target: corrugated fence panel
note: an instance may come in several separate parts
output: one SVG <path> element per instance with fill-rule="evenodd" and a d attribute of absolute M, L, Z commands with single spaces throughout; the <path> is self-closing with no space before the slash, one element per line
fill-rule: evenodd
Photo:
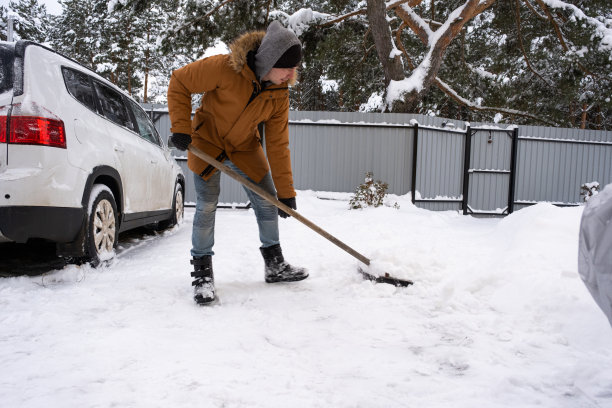
<path fill-rule="evenodd" d="M 493 129 L 475 129 L 472 135 L 470 158 L 468 201 L 468 205 L 473 212 L 485 212 L 500 213 L 508 207 L 509 197 L 509 188 L 511 165 L 512 133 Z"/>
<path fill-rule="evenodd" d="M 463 157 L 465 138 L 463 133 L 440 132 L 434 129 L 418 128 L 417 170 L 415 186 L 416 197 L 423 201 L 416 202 L 418 207 L 434 210 L 456 210 L 461 209 L 463 169 Z M 439 163 L 446 163 L 441 167 Z"/>
<path fill-rule="evenodd" d="M 463 196 L 463 165 L 465 150 L 465 129 L 469 125 L 461 121 L 420 115 L 347 112 L 292 112 L 290 114 L 290 143 L 296 188 L 323 191 L 351 192 L 362 183 L 366 172 L 374 172 L 374 178 L 389 183 L 389 193 L 401 195 L 410 193 L 413 167 L 413 123 L 419 123 L 419 133 L 415 189 L 423 201 L 416 203 L 421 207 L 436 210 L 461 209 Z M 515 209 L 541 201 L 572 205 L 582 202 L 580 187 L 584 183 L 598 181 L 602 187 L 612 182 L 612 132 L 530 126 L 520 126 L 516 158 Z M 511 139 L 505 130 L 513 127 L 473 122 L 470 128 L 478 130 L 472 137 L 470 157 L 471 170 L 468 182 L 468 204 L 475 210 L 494 211 L 507 207 L 511 162 Z M 248 200 L 240 184 L 222 175 L 220 202 L 224 204 L 244 205 Z M 145 106 L 165 141 L 170 133 L 170 123 L 166 108 L 158 106 Z M 187 177 L 186 202 L 195 203 L 192 176 L 184 161 L 179 160 Z M 175 151 L 179 156 L 185 153 Z"/>
<path fill-rule="evenodd" d="M 473 173 L 470 177 L 469 194 L 470 198 L 468 203 L 470 207 L 475 213 L 482 212 L 495 212 L 500 213 L 508 207 L 508 191 L 510 178 L 506 175 L 495 173 Z"/>
<path fill-rule="evenodd" d="M 409 191 L 411 162 L 412 158 L 411 145 L 412 137 L 407 135 L 411 129 L 387 127 L 324 125 L 303 124 L 294 122 L 290 126 L 290 144 L 295 188 L 300 189 L 309 189 L 323 191 L 351 192 L 364 182 L 366 172 L 372 172 L 375 180 L 381 180 L 388 183 L 390 193 L 405 194 Z"/>
<path fill-rule="evenodd" d="M 584 201 L 581 195 L 581 184 L 597 181 L 603 187 L 612 182 L 612 132 L 529 126 L 520 126 L 519 131 L 519 141 L 515 200 L 520 204 L 546 201 L 564 205 L 578 204 Z"/>

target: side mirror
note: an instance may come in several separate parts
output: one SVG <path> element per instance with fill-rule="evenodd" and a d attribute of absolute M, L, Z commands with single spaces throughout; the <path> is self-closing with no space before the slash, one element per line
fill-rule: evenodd
<path fill-rule="evenodd" d="M 172 135 L 169 135 L 167 139 L 167 146 L 171 149 L 176 149 L 176 147 L 173 143 L 170 136 Z"/>

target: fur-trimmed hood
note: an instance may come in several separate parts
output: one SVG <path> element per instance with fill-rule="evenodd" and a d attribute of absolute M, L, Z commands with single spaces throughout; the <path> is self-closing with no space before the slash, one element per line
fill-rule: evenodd
<path fill-rule="evenodd" d="M 265 31 L 251 31 L 253 32 L 248 32 L 240 36 L 230 44 L 230 51 L 229 64 L 236 73 L 240 73 L 247 63 L 247 54 L 251 51 L 256 51 L 259 47 L 266 33 Z"/>

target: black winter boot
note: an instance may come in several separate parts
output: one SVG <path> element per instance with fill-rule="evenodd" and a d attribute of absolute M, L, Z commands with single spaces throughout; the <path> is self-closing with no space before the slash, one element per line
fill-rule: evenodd
<path fill-rule="evenodd" d="M 284 282 L 299 281 L 307 278 L 309 275 L 305 268 L 295 267 L 292 266 L 284 260 L 280 244 L 277 244 L 270 247 L 260 249 L 264 259 L 265 265 L 265 280 L 267 283 Z"/>
<path fill-rule="evenodd" d="M 192 284 L 194 287 L 194 300 L 199 305 L 206 305 L 212 303 L 217 300 L 215 291 L 214 280 L 212 265 L 212 257 L 209 255 L 202 257 L 193 257 L 190 264 L 194 265 L 194 272 L 191 272 L 191 276 L 195 278 Z"/>

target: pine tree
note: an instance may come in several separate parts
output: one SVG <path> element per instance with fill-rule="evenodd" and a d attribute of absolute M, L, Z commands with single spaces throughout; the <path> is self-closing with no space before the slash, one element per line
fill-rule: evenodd
<path fill-rule="evenodd" d="M 14 24 L 15 39 L 29 40 L 42 43 L 47 41 L 47 35 L 49 28 L 49 17 L 46 11 L 46 5 L 40 5 L 37 0 L 20 0 L 16 1 L 12 0 L 9 4 L 9 9 L 16 13 L 17 17 Z"/>
<path fill-rule="evenodd" d="M 97 0 L 59 0 L 62 7 L 62 14 L 53 19 L 53 26 L 50 34 L 51 42 L 56 49 L 96 71 L 96 57 L 100 55 L 102 44 L 102 34 L 105 24 L 105 1 Z"/>
<path fill-rule="evenodd" d="M 0 6 L 0 41 L 6 41 L 8 36 L 8 11 L 4 6 Z"/>

